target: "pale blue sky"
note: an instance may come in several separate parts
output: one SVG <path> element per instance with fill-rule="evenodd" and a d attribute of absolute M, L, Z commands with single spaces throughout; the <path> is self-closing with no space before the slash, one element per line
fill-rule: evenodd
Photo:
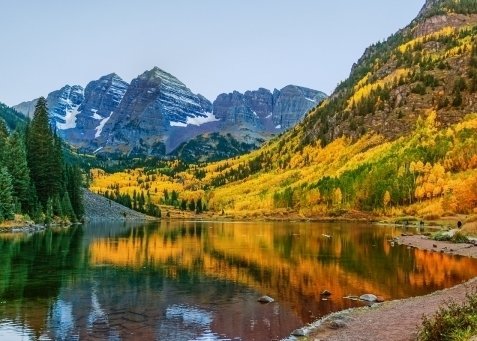
<path fill-rule="evenodd" d="M 200 93 L 213 101 L 220 92 L 243 91 L 260 87 L 280 88 L 288 84 L 302 85 L 330 93 L 338 82 L 346 78 L 352 65 L 370 44 L 383 39 L 409 23 L 417 14 L 425 0 L 200 0 L 76 0 L 0 0 L 0 101 L 11 105 L 43 95 L 66 84 L 86 85 L 88 81 L 96 79 L 114 71 L 128 82 L 147 69 L 157 66 L 175 75 L 196 93 Z"/>

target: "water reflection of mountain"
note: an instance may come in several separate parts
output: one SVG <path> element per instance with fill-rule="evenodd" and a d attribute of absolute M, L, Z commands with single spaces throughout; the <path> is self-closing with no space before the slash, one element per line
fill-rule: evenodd
<path fill-rule="evenodd" d="M 177 339 L 233 337 L 269 339 L 286 335 L 294 328 L 330 311 L 346 308 L 355 303 L 342 299 L 344 295 L 371 292 L 390 298 L 414 296 L 452 285 L 477 275 L 475 260 L 453 257 L 392 246 L 386 241 L 397 231 L 369 226 L 278 223 L 210 223 L 164 222 L 160 225 L 98 225 L 68 230 L 50 231 L 22 238 L 0 239 L 0 299 L 5 303 L 0 305 L 0 337 L 2 324 L 7 322 L 34 330 L 36 337 L 42 335 L 55 339 L 86 339 L 94 336 L 100 339 Z M 277 299 L 277 303 L 264 306 L 257 304 L 256 297 L 266 293 Z M 319 294 L 324 288 L 333 292 L 332 300 L 322 301 Z M 333 235 L 326 239 L 323 234 Z"/>

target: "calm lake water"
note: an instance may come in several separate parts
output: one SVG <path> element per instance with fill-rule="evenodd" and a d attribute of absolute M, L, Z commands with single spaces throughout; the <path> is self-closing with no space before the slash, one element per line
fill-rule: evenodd
<path fill-rule="evenodd" d="M 271 340 L 288 336 L 291 331 L 328 313 L 361 304 L 342 297 L 370 293 L 382 296 L 387 300 L 424 294 L 460 283 L 477 275 L 477 261 L 462 257 L 454 257 L 391 245 L 387 240 L 403 232 L 395 228 L 355 224 L 279 223 L 164 222 L 145 225 L 98 224 L 57 231 L 51 230 L 31 235 L 0 235 L 0 340 Z M 277 301 L 266 306 L 257 302 L 257 298 L 266 294 Z M 329 300 L 322 300 L 319 293 L 326 289 L 333 293 Z"/>

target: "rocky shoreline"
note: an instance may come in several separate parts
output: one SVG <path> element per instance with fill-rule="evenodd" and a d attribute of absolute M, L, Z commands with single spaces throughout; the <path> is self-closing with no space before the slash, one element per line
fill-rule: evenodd
<path fill-rule="evenodd" d="M 433 315 L 441 305 L 451 300 L 458 303 L 465 301 L 466 294 L 477 289 L 477 277 L 466 282 L 447 289 L 440 290 L 427 295 L 373 304 L 368 307 L 353 308 L 330 314 L 301 329 L 304 336 L 298 337 L 293 335 L 283 340 L 290 341 L 294 340 L 333 341 L 358 341 L 387 340 L 392 341 L 415 340 L 423 315 Z M 399 245 L 453 255 L 458 255 L 477 258 L 477 247 L 473 244 L 457 244 L 440 241 L 434 241 L 423 235 L 400 236 L 396 241 Z"/>
<path fill-rule="evenodd" d="M 156 220 L 155 218 L 146 215 L 128 208 L 104 197 L 93 193 L 88 190 L 84 190 L 83 194 L 85 213 L 85 222 L 100 221 L 133 221 Z"/>

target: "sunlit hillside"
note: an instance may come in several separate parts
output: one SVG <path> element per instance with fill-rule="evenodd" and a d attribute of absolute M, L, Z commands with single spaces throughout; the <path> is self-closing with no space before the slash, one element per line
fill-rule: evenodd
<path fill-rule="evenodd" d="M 208 210 L 240 216 L 276 216 L 294 214 L 304 217 L 338 216 L 360 212 L 391 216 L 412 215 L 429 218 L 458 213 L 472 214 L 477 206 L 477 116 L 473 113 L 477 112 L 477 16 L 473 2 L 442 2 L 442 7 L 424 10 L 415 21 L 386 40 L 370 47 L 353 67 L 348 79 L 338 85 L 334 93 L 318 107 L 311 111 L 300 124 L 266 144 L 259 150 L 243 156 L 215 163 L 186 166 L 177 161 L 169 163 L 168 167 L 130 170 L 122 173 L 108 174 L 98 170 L 92 172 L 91 190 L 102 193 L 115 191 L 115 195 L 144 193 L 152 202 L 169 204 L 188 210 L 191 202 L 199 200 Z M 174 201 L 169 197 L 174 190 Z"/>
<path fill-rule="evenodd" d="M 358 210 L 390 215 L 410 214 L 429 217 L 455 213 L 471 213 L 476 208 L 477 199 L 477 114 L 468 115 L 461 123 L 442 129 L 435 121 L 435 111 L 428 111 L 426 119 L 420 119 L 412 135 L 389 142 L 379 135 L 367 134 L 356 141 L 343 137 L 336 140 L 324 147 L 318 145 L 308 146 L 300 153 L 293 155 L 289 152 L 287 165 L 283 167 L 283 155 L 272 153 L 280 142 L 272 142 L 260 151 L 235 159 L 202 166 L 192 166 L 187 170 L 167 176 L 156 170 L 139 169 L 113 174 L 107 174 L 99 170 L 93 170 L 91 190 L 104 193 L 118 186 L 120 192 L 130 193 L 144 191 L 157 203 L 164 201 L 164 190 L 178 192 L 178 201 L 202 198 L 209 209 L 219 212 L 225 210 L 230 213 L 246 213 L 258 215 L 278 214 L 293 210 L 305 217 L 343 213 L 348 210 Z"/>

